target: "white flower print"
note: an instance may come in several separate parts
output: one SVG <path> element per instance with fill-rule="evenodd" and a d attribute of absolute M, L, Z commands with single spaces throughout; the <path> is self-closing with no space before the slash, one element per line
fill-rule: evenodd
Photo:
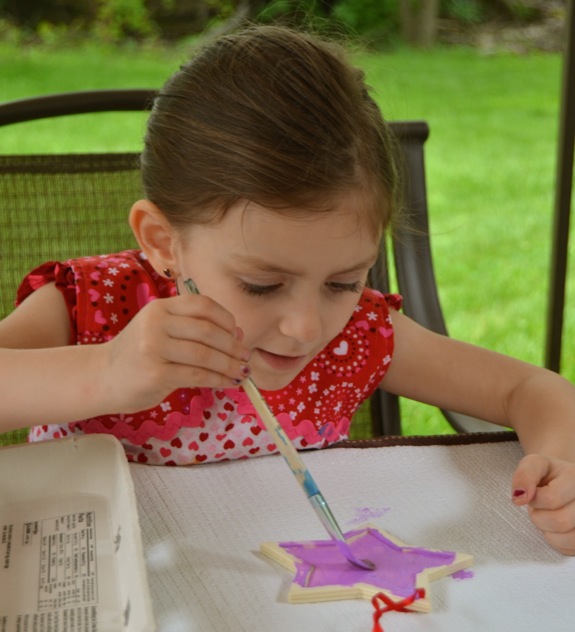
<path fill-rule="evenodd" d="M 108 287 L 113 287 L 115 283 L 114 280 L 108 278 L 103 280 L 103 285 L 104 285 Z"/>
<path fill-rule="evenodd" d="M 107 304 L 110 304 L 114 302 L 114 297 L 110 293 L 106 293 L 103 298 Z"/>
<path fill-rule="evenodd" d="M 108 273 L 113 276 L 119 275 L 118 274 L 119 272 L 117 268 L 113 267 L 111 267 L 108 269 Z"/>
<path fill-rule="evenodd" d="M 372 321 L 377 320 L 377 314 L 374 312 L 372 311 L 367 314 L 367 319 Z"/>
<path fill-rule="evenodd" d="M 162 402 L 160 405 L 160 406 L 164 412 L 170 411 L 171 409 L 171 405 L 169 401 L 167 402 Z"/>
<path fill-rule="evenodd" d="M 129 423 L 133 421 L 133 417 L 124 415 L 125 414 L 121 414 L 117 416 L 113 416 L 109 419 L 112 421 L 118 423 L 118 422 Z"/>

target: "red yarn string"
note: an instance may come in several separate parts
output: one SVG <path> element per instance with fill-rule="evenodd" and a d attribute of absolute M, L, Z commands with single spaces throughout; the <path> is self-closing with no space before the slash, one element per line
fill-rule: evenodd
<path fill-rule="evenodd" d="M 420 588 L 416 590 L 414 594 L 402 600 L 396 602 L 383 593 L 379 593 L 374 596 L 371 601 L 375 609 L 373 616 L 374 627 L 372 632 L 385 632 L 378 621 L 385 612 L 392 611 L 406 612 L 408 606 L 418 599 L 425 597 L 425 590 Z M 385 606 L 383 608 L 379 602 L 383 602 Z"/>

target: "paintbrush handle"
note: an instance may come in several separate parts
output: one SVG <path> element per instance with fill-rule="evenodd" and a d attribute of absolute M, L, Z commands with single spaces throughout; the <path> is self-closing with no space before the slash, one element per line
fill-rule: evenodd
<path fill-rule="evenodd" d="M 307 468 L 290 440 L 269 407 L 251 378 L 248 378 L 241 384 L 265 426 L 306 495 L 315 511 L 329 534 L 335 541 L 342 554 L 353 564 L 363 569 L 373 570 L 374 564 L 368 560 L 359 560 L 352 552 L 336 520 Z M 199 294 L 199 290 L 192 279 L 185 279 L 183 283 L 187 291 L 192 294 Z"/>
<path fill-rule="evenodd" d="M 278 449 L 283 456 L 308 498 L 319 494 L 319 489 L 295 448 L 269 407 L 251 378 L 247 378 L 242 384 L 244 390 L 258 413 L 268 432 L 272 437 Z M 190 277 L 182 282 L 189 294 L 200 294 L 199 289 Z"/>
<path fill-rule="evenodd" d="M 259 415 L 268 432 L 272 437 L 278 449 L 286 461 L 304 491 L 309 499 L 320 492 L 309 471 L 303 462 L 293 444 L 287 436 L 284 430 L 270 410 L 266 402 L 250 377 L 242 383 L 243 388 Z"/>
<path fill-rule="evenodd" d="M 303 462 L 295 448 L 276 418 L 270 410 L 258 389 L 252 380 L 248 378 L 241 384 L 279 450 L 302 488 L 323 525 L 329 534 L 336 542 L 345 557 L 353 563 L 363 568 L 371 568 L 365 561 L 359 560 L 353 555 L 346 542 L 343 534 L 334 516 L 309 471 Z"/>

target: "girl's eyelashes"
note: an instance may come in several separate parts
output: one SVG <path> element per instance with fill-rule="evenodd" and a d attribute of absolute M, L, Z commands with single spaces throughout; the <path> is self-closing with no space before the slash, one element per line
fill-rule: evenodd
<path fill-rule="evenodd" d="M 281 287 L 281 284 L 264 285 L 260 285 L 246 282 L 242 281 L 240 286 L 243 291 L 250 295 L 257 296 L 262 296 L 270 294 L 277 290 Z"/>
<path fill-rule="evenodd" d="M 360 293 L 363 289 L 364 285 L 361 281 L 356 281 L 351 283 L 331 282 L 327 284 L 331 290 L 337 293 L 348 292 Z"/>
<path fill-rule="evenodd" d="M 266 285 L 262 285 L 241 281 L 240 287 L 246 293 L 253 296 L 263 296 L 271 294 L 277 291 L 282 287 L 281 283 Z M 338 293 L 350 292 L 359 293 L 363 290 L 364 284 L 360 281 L 356 281 L 351 283 L 333 282 L 325 283 L 331 292 Z"/>

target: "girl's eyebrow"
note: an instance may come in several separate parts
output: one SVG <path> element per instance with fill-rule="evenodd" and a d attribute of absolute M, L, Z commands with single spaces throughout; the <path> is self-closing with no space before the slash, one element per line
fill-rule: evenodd
<path fill-rule="evenodd" d="M 259 271 L 283 274 L 293 276 L 298 276 L 304 273 L 295 269 L 289 269 L 274 263 L 253 255 L 238 255 L 234 257 L 239 264 Z M 333 276 L 350 273 L 371 268 L 375 263 L 378 255 L 374 255 L 353 265 L 348 268 L 334 272 Z"/>

